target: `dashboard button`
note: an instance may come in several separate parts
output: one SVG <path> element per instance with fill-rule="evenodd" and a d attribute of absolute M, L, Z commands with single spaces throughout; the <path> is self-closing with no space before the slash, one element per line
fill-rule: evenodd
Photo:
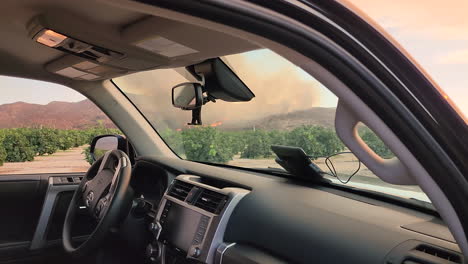
<path fill-rule="evenodd" d="M 160 259 L 161 254 L 160 245 L 158 244 L 148 244 L 146 248 L 146 256 L 151 262 L 155 263 L 159 261 Z"/>
<path fill-rule="evenodd" d="M 196 258 L 200 256 L 201 255 L 201 251 L 200 248 L 196 247 L 195 247 L 191 249 L 190 252 L 190 256 L 194 258 Z"/>

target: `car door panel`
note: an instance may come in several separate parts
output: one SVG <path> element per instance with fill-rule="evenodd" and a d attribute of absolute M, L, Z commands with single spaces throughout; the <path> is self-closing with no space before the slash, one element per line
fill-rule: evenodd
<path fill-rule="evenodd" d="M 35 229 L 45 195 L 46 187 L 41 181 L 41 175 L 25 175 L 20 176 L 14 175 L 8 176 L 3 174 L 0 178 L 0 207 L 2 214 L 0 221 L 0 248 L 12 244 L 31 241 L 34 234 Z"/>
<path fill-rule="evenodd" d="M 74 173 L 70 174 L 46 174 L 24 175 L 0 175 L 0 207 L 2 214 L 0 218 L 0 263 L 44 263 L 53 263 L 65 257 L 61 244 L 61 232 L 64 220 L 69 203 L 83 173 Z M 79 240 L 92 232 L 92 219 L 84 213 L 78 214 L 74 228 L 74 236 Z"/>

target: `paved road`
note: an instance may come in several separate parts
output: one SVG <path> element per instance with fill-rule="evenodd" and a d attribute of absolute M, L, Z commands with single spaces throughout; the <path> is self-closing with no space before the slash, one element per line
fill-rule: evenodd
<path fill-rule="evenodd" d="M 85 147 L 74 148 L 64 151 L 57 152 L 52 155 L 47 155 L 35 157 L 34 161 L 28 162 L 20 162 L 4 163 L 4 165 L 0 167 L 0 175 L 11 174 L 23 174 L 46 173 L 58 173 L 81 172 L 86 172 L 90 166 L 84 159 L 84 154 L 82 153 Z"/>

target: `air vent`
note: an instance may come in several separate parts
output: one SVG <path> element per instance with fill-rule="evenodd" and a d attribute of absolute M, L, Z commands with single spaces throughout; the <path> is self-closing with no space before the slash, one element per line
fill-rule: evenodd
<path fill-rule="evenodd" d="M 173 184 L 169 192 L 168 191 L 168 195 L 178 199 L 184 201 L 188 194 L 191 190 L 193 186 L 193 185 L 182 181 L 176 180 Z"/>
<path fill-rule="evenodd" d="M 212 213 L 218 214 L 224 207 L 225 203 L 226 203 L 228 198 L 226 195 L 209 190 L 205 189 L 203 189 L 194 204 L 195 206 L 205 210 Z"/>
<path fill-rule="evenodd" d="M 432 255 L 442 259 L 447 260 L 453 263 L 462 263 L 461 257 L 458 255 L 454 253 L 450 252 L 437 248 L 426 245 L 420 245 L 414 250 L 420 251 L 424 253 Z"/>

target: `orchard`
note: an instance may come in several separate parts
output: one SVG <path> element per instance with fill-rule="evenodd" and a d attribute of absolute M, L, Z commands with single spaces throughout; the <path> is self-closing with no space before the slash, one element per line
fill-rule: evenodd
<path fill-rule="evenodd" d="M 51 155 L 60 150 L 64 150 L 89 144 L 95 136 L 103 134 L 122 134 L 118 129 L 112 129 L 101 127 L 95 127 L 81 130 L 64 130 L 48 128 L 22 128 L 0 129 L 0 167 L 5 162 L 18 162 L 33 161 L 35 156 Z"/>
<path fill-rule="evenodd" d="M 345 146 L 337 136 L 333 129 L 317 126 L 303 125 L 290 130 L 253 130 L 225 131 L 215 127 L 193 127 L 178 131 L 169 129 L 159 132 L 161 136 L 177 155 L 190 160 L 219 163 L 226 163 L 236 157 L 247 159 L 270 158 L 275 157 L 271 150 L 271 145 L 284 145 L 301 147 L 311 159 L 327 156 L 345 150 Z M 89 145 L 94 137 L 103 134 L 122 134 L 118 129 L 111 129 L 101 126 L 80 130 L 64 130 L 48 128 L 22 128 L 0 129 L 0 167 L 5 162 L 22 162 L 34 160 L 34 156 L 51 155 L 60 150 L 63 151 L 71 148 Z M 359 134 L 371 149 L 383 158 L 390 158 L 394 155 L 377 136 L 367 127 L 359 128 Z M 89 146 L 84 150 L 85 158 L 89 163 L 93 162 L 90 155 Z"/>

